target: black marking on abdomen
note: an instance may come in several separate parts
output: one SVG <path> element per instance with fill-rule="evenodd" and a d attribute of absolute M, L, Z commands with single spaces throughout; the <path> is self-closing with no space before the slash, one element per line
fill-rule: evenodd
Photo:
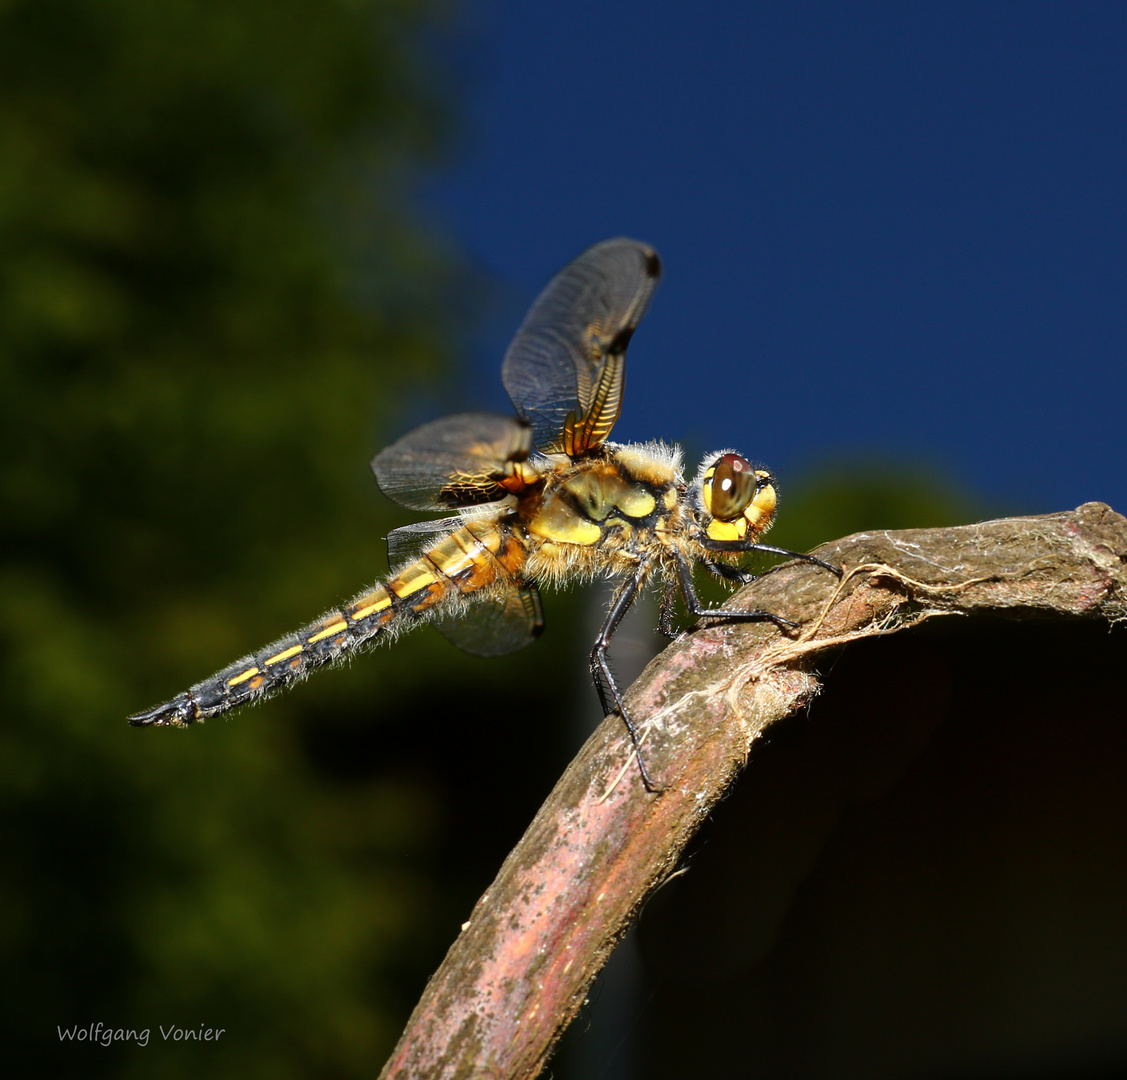
<path fill-rule="evenodd" d="M 441 610 L 444 600 L 460 595 L 461 587 L 426 554 L 398 571 L 387 582 L 366 591 L 339 610 L 329 613 L 317 622 L 233 664 L 160 706 L 128 717 L 134 726 L 184 726 L 276 693 L 316 669 L 372 643 L 380 635 L 400 623 L 406 628 Z M 472 545 L 495 563 L 497 559 L 471 530 Z M 441 549 L 449 540 L 445 537 L 430 550 Z M 490 572 L 487 585 L 497 578 Z"/>
<path fill-rule="evenodd" d="M 127 718 L 133 726 L 185 726 L 273 694 L 302 678 L 311 671 L 371 643 L 409 611 L 397 597 L 381 585 L 367 591 L 356 598 L 341 611 L 333 612 L 295 634 L 288 635 L 253 655 L 245 657 L 167 702 Z M 359 618 L 349 615 L 350 611 L 360 612 Z"/>

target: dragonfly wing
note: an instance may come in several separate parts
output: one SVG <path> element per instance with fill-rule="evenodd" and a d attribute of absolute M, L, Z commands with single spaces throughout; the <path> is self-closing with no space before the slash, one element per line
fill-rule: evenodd
<path fill-rule="evenodd" d="M 503 656 L 520 649 L 538 637 L 544 625 L 539 592 L 533 583 L 512 584 L 502 591 L 472 602 L 462 615 L 436 619 L 433 623 L 449 640 L 468 653 L 479 656 Z"/>
<path fill-rule="evenodd" d="M 526 473 L 519 468 L 532 450 L 530 426 L 512 417 L 470 412 L 443 418 L 414 429 L 375 456 L 371 464 L 381 490 L 399 504 L 415 510 L 440 511 L 480 505 L 498 501 L 524 486 Z"/>
<path fill-rule="evenodd" d="M 481 656 L 501 656 L 517 650 L 535 639 L 544 628 L 539 592 L 533 583 L 509 582 L 503 587 L 479 598 L 471 596 L 461 613 L 432 619 L 432 624 L 458 647 L 471 654 Z M 416 561 L 445 535 L 465 525 L 465 518 L 457 516 L 409 525 L 392 531 L 387 538 L 389 563 L 393 569 Z"/>
<path fill-rule="evenodd" d="M 388 564 L 393 571 L 418 559 L 444 535 L 454 531 L 465 523 L 461 515 L 446 518 L 415 523 L 392 530 L 387 537 Z"/>
<path fill-rule="evenodd" d="M 624 383 L 626 346 L 647 308 L 660 276 L 660 260 L 651 247 L 620 237 L 592 246 L 556 275 L 534 303 L 504 358 L 503 382 L 518 414 L 533 427 L 533 444 L 546 452 L 563 452 L 576 457 L 606 440 L 620 412 Z"/>

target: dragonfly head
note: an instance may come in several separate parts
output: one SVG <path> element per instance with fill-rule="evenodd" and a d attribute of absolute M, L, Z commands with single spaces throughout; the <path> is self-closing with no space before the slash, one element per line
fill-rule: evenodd
<path fill-rule="evenodd" d="M 769 527 L 775 514 L 777 495 L 773 477 L 769 471 L 755 468 L 749 460 L 734 452 L 726 451 L 706 457 L 697 481 L 700 505 L 705 517 L 705 532 L 709 539 L 721 541 L 752 541 Z"/>

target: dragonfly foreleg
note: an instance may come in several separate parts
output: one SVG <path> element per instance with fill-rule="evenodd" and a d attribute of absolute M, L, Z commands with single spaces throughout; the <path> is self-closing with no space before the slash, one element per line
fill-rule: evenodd
<path fill-rule="evenodd" d="M 736 567 L 706 559 L 700 559 L 701 563 L 706 569 L 724 579 L 741 584 L 749 584 L 757 579 L 758 575 L 739 567 Z"/>
<path fill-rule="evenodd" d="M 697 617 L 707 617 L 739 621 L 770 621 L 781 629 L 797 629 L 797 624 L 773 613 L 760 609 L 743 610 L 715 609 L 705 607 L 701 602 L 695 588 L 692 573 L 692 566 L 684 556 L 676 552 L 677 575 L 688 613 Z"/>
<path fill-rule="evenodd" d="M 803 561 L 820 567 L 840 578 L 842 574 L 841 568 L 808 554 L 796 552 L 776 546 L 742 541 L 716 541 L 703 536 L 700 540 L 701 546 L 710 551 L 730 553 L 738 553 L 755 551 L 785 556 Z"/>

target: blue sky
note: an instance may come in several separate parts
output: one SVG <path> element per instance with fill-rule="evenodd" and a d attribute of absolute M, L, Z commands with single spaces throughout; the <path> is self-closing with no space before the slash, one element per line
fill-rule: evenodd
<path fill-rule="evenodd" d="M 616 439 L 683 438 L 702 450 L 731 445 L 785 475 L 862 451 L 937 465 L 972 490 L 1032 512 L 1064 509 L 1098 497 L 1127 512 L 1124 417 L 1127 400 L 1127 5 L 1094 3 L 665 2 L 485 0 L 465 10 L 451 49 L 466 127 L 457 156 L 425 193 L 427 211 L 502 288 L 473 354 L 485 406 L 504 408 L 499 359 L 526 306 L 551 274 L 587 244 L 618 234 L 653 243 L 663 257 L 666 277 L 630 350 L 627 401 Z"/>

